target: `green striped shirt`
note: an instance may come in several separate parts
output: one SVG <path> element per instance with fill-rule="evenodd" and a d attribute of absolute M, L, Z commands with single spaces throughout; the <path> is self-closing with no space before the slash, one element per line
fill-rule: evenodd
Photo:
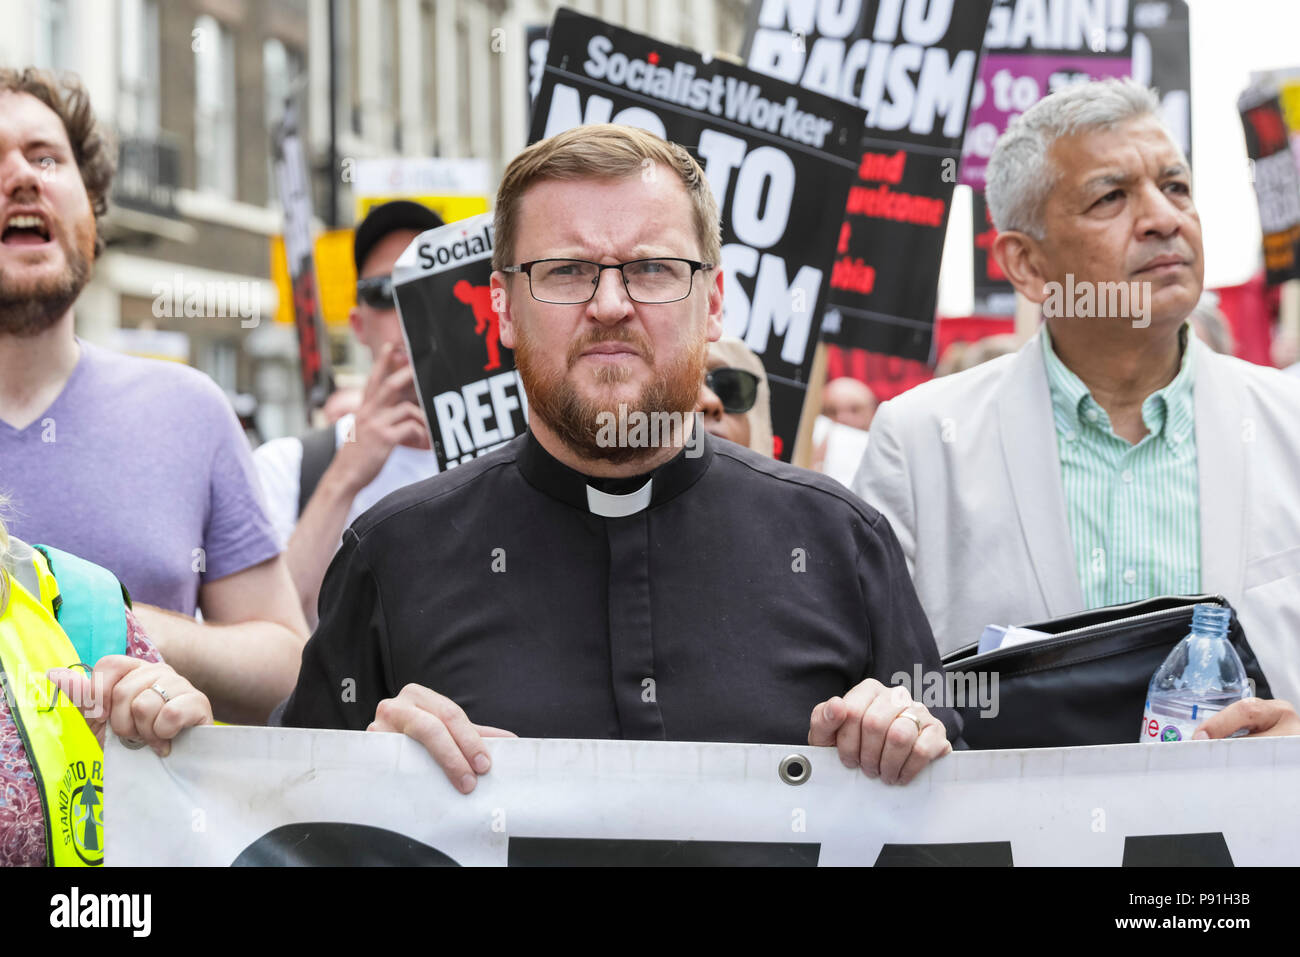
<path fill-rule="evenodd" d="M 1196 594 L 1200 589 L 1197 455 L 1194 430 L 1193 385 L 1197 353 L 1202 346 L 1185 326 L 1182 364 L 1173 382 L 1144 399 L 1141 413 L 1148 432 L 1136 446 L 1115 435 L 1106 412 L 1092 397 L 1086 385 L 1057 358 L 1045 323 L 1041 328 L 1042 346 L 1053 407 L 1067 516 L 1083 598 L 1088 609 L 1140 600 L 1162 594 Z"/>

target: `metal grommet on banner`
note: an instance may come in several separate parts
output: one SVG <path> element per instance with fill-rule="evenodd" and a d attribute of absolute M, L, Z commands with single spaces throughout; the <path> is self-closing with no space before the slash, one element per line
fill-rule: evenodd
<path fill-rule="evenodd" d="M 146 746 L 144 740 L 133 738 L 121 737 L 119 739 L 122 745 L 128 749 L 133 750 L 139 750 Z"/>
<path fill-rule="evenodd" d="M 787 756 L 781 760 L 778 771 L 781 780 L 788 784 L 795 786 L 803 784 L 810 778 L 812 769 L 811 762 L 804 756 L 796 753 Z"/>

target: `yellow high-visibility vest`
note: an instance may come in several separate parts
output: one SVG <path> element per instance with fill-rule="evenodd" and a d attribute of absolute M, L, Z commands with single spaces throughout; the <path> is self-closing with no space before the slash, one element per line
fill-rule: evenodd
<path fill-rule="evenodd" d="M 76 706 L 54 688 L 45 675 L 50 668 L 73 666 L 79 662 L 79 654 L 55 618 L 59 589 L 44 556 L 34 549 L 30 558 L 20 557 L 21 568 L 8 576 L 8 603 L 0 617 L 0 681 L 21 736 L 40 792 L 44 814 L 47 864 L 58 866 L 101 866 L 104 858 L 103 807 L 103 751 Z"/>

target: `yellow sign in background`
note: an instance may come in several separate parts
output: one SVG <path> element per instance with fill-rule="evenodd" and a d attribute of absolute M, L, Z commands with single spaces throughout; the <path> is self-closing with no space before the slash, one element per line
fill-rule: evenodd
<path fill-rule="evenodd" d="M 390 195 L 388 196 L 358 196 L 356 202 L 356 222 L 360 222 L 371 208 L 380 204 L 398 199 L 414 201 L 426 206 L 438 214 L 446 224 L 489 211 L 487 196 L 463 195 Z"/>
<path fill-rule="evenodd" d="M 322 313 L 327 328 L 341 328 L 347 325 L 349 311 L 355 304 L 356 269 L 353 260 L 353 229 L 340 229 L 321 233 L 316 239 L 314 249 L 316 273 Z M 395 199 L 409 199 L 429 207 L 448 223 L 488 211 L 488 201 L 485 196 L 424 196 L 358 197 L 356 221 L 360 222 L 373 206 Z M 294 322 L 291 281 L 282 236 L 276 235 L 270 240 L 271 277 L 280 296 L 274 320 L 288 325 Z"/>
<path fill-rule="evenodd" d="M 1294 137 L 1296 134 L 1300 134 L 1300 77 L 1289 77 L 1278 82 L 1279 100 L 1286 125 Z"/>
<path fill-rule="evenodd" d="M 328 329 L 346 327 L 349 312 L 355 303 L 356 272 L 353 260 L 353 232 L 350 228 L 324 232 L 315 239 L 314 252 L 319 297 L 323 318 Z M 291 280 L 282 236 L 272 236 L 270 243 L 271 276 L 279 295 L 275 321 L 288 324 L 294 324 Z"/>
<path fill-rule="evenodd" d="M 316 273 L 323 319 L 328 329 L 339 329 L 346 326 L 349 312 L 355 304 L 356 271 L 353 259 L 353 229 L 339 229 L 322 233 L 316 239 L 314 249 Z M 396 195 L 360 195 L 356 197 L 355 222 L 359 224 L 372 207 L 397 199 L 411 200 L 427 206 L 448 223 L 489 211 L 488 196 L 470 194 Z M 282 235 L 270 238 L 271 276 L 280 297 L 275 317 L 279 323 L 294 324 L 291 281 Z"/>

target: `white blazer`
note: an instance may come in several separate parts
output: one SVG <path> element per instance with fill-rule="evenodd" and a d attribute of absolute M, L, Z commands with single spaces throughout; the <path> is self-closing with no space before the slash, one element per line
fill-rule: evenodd
<path fill-rule="evenodd" d="M 1051 401 L 1038 335 L 1017 352 L 955 375 L 927 382 L 880 406 L 870 430 L 871 439 L 854 482 L 854 492 L 887 516 L 898 537 L 942 654 L 977 640 L 985 624 L 1024 624 L 1081 611 L 1084 606 L 1066 514 Z M 1300 379 L 1201 349 L 1193 392 L 1199 486 L 1201 592 L 1224 595 L 1234 606 L 1276 697 L 1300 703 Z"/>

